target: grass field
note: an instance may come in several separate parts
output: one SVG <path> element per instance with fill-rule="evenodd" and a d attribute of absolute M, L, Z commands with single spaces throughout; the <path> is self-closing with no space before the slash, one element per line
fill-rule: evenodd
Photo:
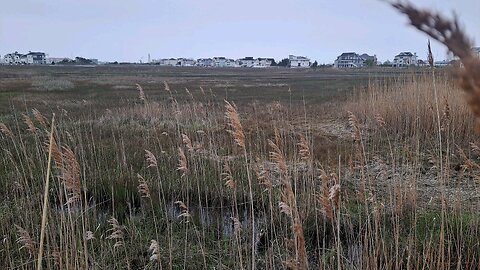
<path fill-rule="evenodd" d="M 479 142 L 473 130 L 475 119 L 465 104 L 464 97 L 448 71 L 375 69 L 350 71 L 329 69 L 239 69 L 168 68 L 155 66 L 39 67 L 0 67 L 0 235 L 0 263 L 3 268 L 33 269 L 39 258 L 46 269 L 438 269 L 480 269 L 480 221 Z M 49 152 L 52 157 L 49 188 L 44 196 Z M 42 229 L 42 213 L 47 221 Z"/>

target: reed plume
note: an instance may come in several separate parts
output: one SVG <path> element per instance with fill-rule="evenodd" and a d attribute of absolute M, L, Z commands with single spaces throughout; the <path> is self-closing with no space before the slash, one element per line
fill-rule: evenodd
<path fill-rule="evenodd" d="M 145 156 L 147 163 L 148 163 L 147 168 L 153 167 L 157 167 L 158 165 L 158 164 L 157 160 L 155 156 L 151 151 L 147 150 L 145 150 Z"/>
<path fill-rule="evenodd" d="M 5 124 L 0 122 L 0 131 L 6 136 L 12 138 L 14 138 L 14 134 L 13 133 Z"/>
<path fill-rule="evenodd" d="M 225 160 L 223 167 L 223 173 L 222 171 L 223 181 L 225 181 L 225 185 L 234 191 L 236 190 L 236 183 L 232 175 L 232 173 L 229 164 L 227 160 Z"/>
<path fill-rule="evenodd" d="M 65 146 L 63 148 L 63 153 L 64 165 L 61 178 L 62 178 L 65 187 L 67 191 L 67 204 L 71 204 L 81 199 L 81 177 L 80 166 L 77 160 L 73 151 L 69 147 Z"/>
<path fill-rule="evenodd" d="M 181 172 L 181 176 L 182 178 L 186 176 L 187 175 L 189 171 L 188 166 L 187 159 L 184 152 L 183 148 L 179 147 L 178 150 L 179 158 L 178 162 L 179 164 L 177 168 L 177 170 Z"/>
<path fill-rule="evenodd" d="M 145 102 L 146 101 L 146 97 L 143 89 L 139 84 L 136 84 L 136 87 L 138 91 L 138 97 L 141 102 Z"/>
<path fill-rule="evenodd" d="M 229 133 L 233 136 L 235 144 L 240 147 L 240 148 L 245 149 L 245 137 L 242 125 L 241 124 L 239 115 L 236 106 L 232 104 L 225 100 L 226 106 L 225 104 L 226 111 L 225 116 L 227 120 L 227 124 L 230 128 L 230 129 L 226 131 Z"/>
<path fill-rule="evenodd" d="M 322 194 L 320 197 L 320 202 L 323 207 L 325 216 L 331 221 L 333 220 L 333 209 L 332 204 L 330 199 L 329 182 L 328 176 L 326 174 L 322 169 L 320 177 L 322 185 Z"/>
<path fill-rule="evenodd" d="M 35 243 L 28 232 L 29 231 L 27 231 L 18 225 L 14 224 L 15 228 L 16 228 L 19 235 L 17 242 L 18 243 L 21 245 L 20 250 L 22 249 L 26 249 L 29 252 L 30 256 L 31 256 L 36 253 L 36 250 Z"/>
<path fill-rule="evenodd" d="M 137 174 L 138 181 L 139 183 L 137 187 L 138 192 L 141 196 L 143 198 L 150 198 L 150 189 L 148 184 L 144 178 L 141 175 Z"/>
<path fill-rule="evenodd" d="M 301 159 L 305 161 L 306 161 L 310 160 L 311 156 L 309 145 L 305 137 L 306 136 L 300 135 L 300 141 L 298 144 L 299 148 L 300 146 L 299 154 Z"/>
<path fill-rule="evenodd" d="M 151 255 L 149 259 L 150 261 L 159 262 L 160 260 L 160 248 L 159 243 L 155 240 L 151 240 L 150 245 L 148 251 L 151 252 Z"/>
<path fill-rule="evenodd" d="M 27 126 L 27 130 L 33 134 L 36 134 L 37 130 L 37 129 L 34 124 L 30 117 L 28 115 L 24 114 L 22 114 L 23 118 L 24 118 L 24 122 Z"/>
<path fill-rule="evenodd" d="M 182 134 L 181 137 L 182 135 L 182 140 L 185 145 L 186 148 L 188 152 L 194 152 L 195 149 L 193 145 L 191 140 L 190 139 L 186 134 Z"/>
<path fill-rule="evenodd" d="M 272 151 L 270 151 L 270 157 L 272 161 L 276 164 L 279 170 L 285 178 L 286 175 L 287 177 L 288 171 L 288 167 L 283 153 L 276 143 L 275 143 L 269 139 L 267 141 L 269 145 L 272 149 Z"/>
<path fill-rule="evenodd" d="M 124 246 L 124 240 L 125 232 L 124 234 L 125 227 L 119 224 L 118 220 L 116 218 L 112 217 L 108 220 L 108 222 L 111 227 L 107 232 L 111 234 L 106 238 L 116 241 L 115 242 L 114 247 L 115 249 L 119 247 Z"/>

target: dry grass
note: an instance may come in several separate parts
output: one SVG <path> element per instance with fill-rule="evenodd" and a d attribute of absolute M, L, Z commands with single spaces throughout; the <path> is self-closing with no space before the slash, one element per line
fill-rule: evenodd
<path fill-rule="evenodd" d="M 425 142 L 430 142 L 435 136 L 437 128 L 435 95 L 431 78 L 427 73 L 419 76 L 413 75 L 399 78 L 394 82 L 382 84 L 370 84 L 366 92 L 358 92 L 351 103 L 346 105 L 346 109 L 352 111 L 360 119 L 367 129 L 373 130 L 378 127 L 387 129 L 392 134 L 401 138 L 412 138 L 419 139 Z M 472 126 L 474 115 L 465 105 L 464 97 L 459 89 L 449 77 L 448 74 L 442 74 L 436 77 L 436 87 L 439 99 L 439 105 L 441 116 L 441 128 L 450 132 L 456 142 L 460 144 L 467 143 L 475 139 Z"/>

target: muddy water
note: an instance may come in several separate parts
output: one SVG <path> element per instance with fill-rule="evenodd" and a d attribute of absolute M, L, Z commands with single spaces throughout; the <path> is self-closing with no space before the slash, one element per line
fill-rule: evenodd
<path fill-rule="evenodd" d="M 193 220 L 198 221 L 201 226 L 208 227 L 212 226 L 214 227 L 221 228 L 224 235 L 227 236 L 232 236 L 234 232 L 234 224 L 232 219 L 235 215 L 231 207 L 209 207 L 189 206 L 188 212 Z M 240 222 L 242 231 L 251 230 L 251 217 L 250 210 L 246 207 L 239 207 L 238 211 L 239 216 L 238 218 Z M 168 207 L 168 213 L 169 217 L 176 220 L 180 220 L 185 217 L 181 217 L 182 211 L 178 205 L 173 202 L 171 202 Z M 266 218 L 262 215 L 255 214 L 254 231 L 256 235 L 266 226 Z"/>

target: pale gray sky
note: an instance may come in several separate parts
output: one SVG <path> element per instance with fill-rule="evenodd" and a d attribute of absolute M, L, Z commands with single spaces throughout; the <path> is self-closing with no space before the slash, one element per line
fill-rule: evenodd
<path fill-rule="evenodd" d="M 373 0 L 242 0 L 235 1 L 221 0 L 9 0 L 2 0 L 0 7 L 0 55 L 12 52 L 45 51 L 52 57 L 70 57 L 81 56 L 103 60 L 133 61 L 146 60 L 149 52 L 153 58 L 180 57 L 190 57 L 194 58 L 220 56 L 235 58 L 247 56 L 283 58 L 291 54 L 304 55 L 323 63 L 332 63 L 339 54 L 347 51 L 374 54 L 381 60 L 393 59 L 394 55 L 402 51 L 417 52 L 420 58 L 425 58 L 427 37 L 408 26 L 406 17 L 399 14 L 384 2 Z M 455 11 L 466 30 L 480 47 L 480 0 L 415 0 L 415 5 L 440 11 L 449 16 Z M 434 54 L 438 60 L 445 57 L 445 49 L 433 43 Z"/>

